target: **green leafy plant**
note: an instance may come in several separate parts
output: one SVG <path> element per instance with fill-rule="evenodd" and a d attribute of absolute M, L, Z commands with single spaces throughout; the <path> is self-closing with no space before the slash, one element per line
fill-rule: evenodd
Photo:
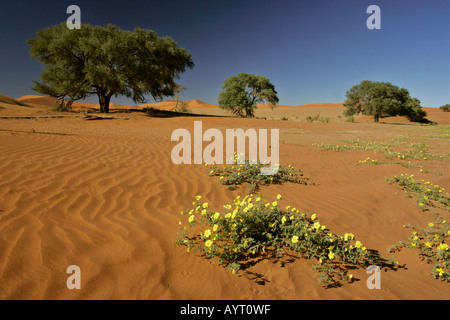
<path fill-rule="evenodd" d="M 396 164 L 409 168 L 419 168 L 421 172 L 430 173 L 430 171 L 426 169 L 423 169 L 423 166 L 419 163 L 413 163 L 410 161 L 406 162 L 398 161 L 381 161 L 367 157 L 367 158 L 357 161 L 359 162 L 355 165 L 364 165 L 364 164 L 376 166 L 376 165 L 391 164 Z"/>
<path fill-rule="evenodd" d="M 343 237 L 333 233 L 320 223 L 316 215 L 302 212 L 298 209 L 287 206 L 282 210 L 280 206 L 281 195 L 277 195 L 277 200 L 270 202 L 266 202 L 262 195 L 256 196 L 248 195 L 243 198 L 239 196 L 234 199 L 232 204 L 223 205 L 224 212 L 213 211 L 208 202 L 201 202 L 202 197 L 198 195 L 192 204 L 193 208 L 180 212 L 187 217 L 184 223 L 180 221 L 180 232 L 176 242 L 187 247 L 188 252 L 200 250 L 201 254 L 208 259 L 212 259 L 224 266 L 234 274 L 245 267 L 247 262 L 254 259 L 262 259 L 274 256 L 280 257 L 284 254 L 295 254 L 299 257 L 317 260 L 314 268 L 320 272 L 319 283 L 324 283 L 328 286 L 337 286 L 341 280 L 352 281 L 353 276 L 348 272 L 349 268 L 362 267 L 381 262 L 377 254 L 363 246 L 352 233 L 345 233 Z"/>
<path fill-rule="evenodd" d="M 243 117 L 254 117 L 254 113 L 257 107 L 257 103 L 267 102 L 273 108 L 279 102 L 275 88 L 268 78 L 262 76 L 244 73 L 239 73 L 238 75 L 227 78 L 224 82 L 222 87 L 223 91 L 219 94 L 218 99 L 219 108 L 225 109 L 236 116 Z"/>
<path fill-rule="evenodd" d="M 354 116 L 347 116 L 346 118 L 346 122 L 354 123 L 355 119 L 354 120 Z"/>
<path fill-rule="evenodd" d="M 402 138 L 395 138 L 387 142 L 355 140 L 342 140 L 345 144 L 341 145 L 329 144 L 320 144 L 314 143 L 313 145 L 324 150 L 340 151 L 357 150 L 380 152 L 382 152 L 387 159 L 397 158 L 401 160 L 442 160 L 448 157 L 446 155 L 434 154 L 427 151 L 428 147 L 424 142 L 416 143 L 409 143 Z M 400 146 L 406 146 L 406 149 L 397 150 L 393 148 Z"/>
<path fill-rule="evenodd" d="M 401 188 L 407 192 L 408 196 L 412 197 L 415 196 L 418 208 L 424 211 L 427 207 L 437 205 L 442 207 L 448 211 L 450 211 L 450 199 L 447 193 L 442 192 L 446 189 L 440 187 L 440 186 L 424 180 L 418 181 L 414 180 L 414 175 L 402 174 L 399 176 L 395 176 L 385 180 L 389 183 L 397 183 Z"/>
<path fill-rule="evenodd" d="M 434 220 L 428 223 L 426 227 L 413 226 L 409 225 L 404 225 L 405 228 L 409 228 L 413 230 L 411 234 L 408 237 L 408 241 L 402 241 L 387 249 L 391 252 L 399 251 L 404 248 L 417 250 L 419 258 L 429 264 L 434 263 L 431 273 L 435 278 L 450 282 L 450 253 L 448 244 L 450 239 L 450 224 L 439 215 L 436 214 Z"/>
<path fill-rule="evenodd" d="M 287 169 L 277 165 L 272 175 L 265 175 L 261 174 L 261 168 L 265 166 L 261 162 L 251 163 L 244 156 L 235 154 L 232 164 L 222 165 L 218 165 L 214 164 L 210 165 L 205 165 L 205 170 L 207 171 L 209 176 L 218 176 L 220 183 L 225 185 L 230 189 L 236 189 L 240 185 L 244 183 L 248 183 L 247 195 L 256 191 L 257 191 L 260 185 L 278 184 L 284 182 L 290 182 L 302 184 L 313 184 L 312 181 L 304 176 L 301 170 L 297 169 L 290 165 L 289 164 Z"/>
<path fill-rule="evenodd" d="M 324 123 L 328 123 L 330 119 L 331 118 L 325 117 L 320 117 L 320 112 L 315 115 L 306 117 L 305 120 L 309 122 L 319 121 Z"/>

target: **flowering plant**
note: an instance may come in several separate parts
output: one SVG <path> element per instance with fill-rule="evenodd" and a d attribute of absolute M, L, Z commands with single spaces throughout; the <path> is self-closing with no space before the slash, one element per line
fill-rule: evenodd
<path fill-rule="evenodd" d="M 235 189 L 239 184 L 248 183 L 247 195 L 253 193 L 258 189 L 259 185 L 266 185 L 285 182 L 290 182 L 302 184 L 312 184 L 311 180 L 305 177 L 301 171 L 290 165 L 286 168 L 276 165 L 271 175 L 265 175 L 261 174 L 261 169 L 263 166 L 260 162 L 252 163 L 244 157 L 235 153 L 234 159 L 232 164 L 219 166 L 215 164 L 205 166 L 209 176 L 219 176 L 219 183 L 226 185 L 230 189 Z"/>
<path fill-rule="evenodd" d="M 234 199 L 232 203 L 223 206 L 223 212 L 213 211 L 207 202 L 201 202 L 202 197 L 198 195 L 192 203 L 194 207 L 180 213 L 187 216 L 187 226 L 180 221 L 180 231 L 177 243 L 187 246 L 187 251 L 199 250 L 208 258 L 216 258 L 219 264 L 225 265 L 233 274 L 244 266 L 246 261 L 258 257 L 282 256 L 284 254 L 295 253 L 300 257 L 315 259 L 318 263 L 313 267 L 320 272 L 319 282 L 324 282 L 328 285 L 336 285 L 339 280 L 352 280 L 353 276 L 348 273 L 347 266 L 366 266 L 377 263 L 380 259 L 365 247 L 352 233 L 345 233 L 343 237 L 330 232 L 318 219 L 316 214 L 307 214 L 289 206 L 282 209 L 278 202 L 283 199 L 278 195 L 276 201 L 266 202 L 262 195 L 256 196 L 248 195 L 243 198 L 239 196 Z"/>

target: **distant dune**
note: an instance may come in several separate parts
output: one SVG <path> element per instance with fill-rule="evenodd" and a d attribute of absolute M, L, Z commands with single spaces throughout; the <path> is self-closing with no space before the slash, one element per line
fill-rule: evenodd
<path fill-rule="evenodd" d="M 270 119 L 278 119 L 303 120 L 307 117 L 319 114 L 323 117 L 327 117 L 336 120 L 343 117 L 342 115 L 345 108 L 343 101 L 338 103 L 312 103 L 301 105 L 276 105 L 273 110 L 269 104 L 258 104 L 255 116 Z M 48 96 L 32 95 L 26 95 L 16 99 L 0 94 L 0 104 L 6 104 L 10 106 L 22 106 L 39 108 L 44 107 L 54 108 L 56 105 L 56 99 Z M 182 101 L 189 110 L 190 108 L 193 113 L 204 115 L 209 115 L 224 116 L 228 115 L 226 110 L 220 109 L 218 105 L 210 104 L 198 99 Z M 163 110 L 171 110 L 175 108 L 177 100 L 169 99 L 160 102 L 156 102 L 137 105 L 122 105 L 110 103 L 110 111 L 117 111 L 135 109 L 153 108 Z M 428 114 L 428 119 L 440 123 L 449 123 L 450 119 L 448 119 L 450 114 L 446 114 L 438 108 L 422 107 Z M 94 110 L 99 110 L 99 104 L 82 102 L 77 101 L 73 103 L 72 109 L 75 111 L 87 109 Z M 406 118 L 394 117 L 389 118 L 383 118 L 382 121 L 391 123 L 396 122 L 406 123 L 409 122 Z M 369 122 L 373 121 L 373 117 L 369 116 L 357 116 L 359 122 Z"/>
<path fill-rule="evenodd" d="M 28 104 L 44 106 L 51 107 L 55 107 L 57 102 L 57 99 L 52 97 L 35 95 L 26 95 L 19 98 L 17 98 L 17 100 Z M 87 108 L 98 109 L 100 105 L 91 103 L 81 102 L 75 101 L 72 106 L 74 108 Z M 111 106 L 118 106 L 120 105 L 113 104 L 112 102 Z"/>
<path fill-rule="evenodd" d="M 279 108 L 306 108 L 325 107 L 341 107 L 343 106 L 343 102 L 339 103 L 313 103 L 302 105 L 295 106 L 287 105 L 277 105 L 274 107 Z M 257 108 L 262 109 L 266 108 L 270 108 L 272 106 L 269 104 L 259 104 L 258 103 Z"/>
<path fill-rule="evenodd" d="M 56 99 L 52 97 L 35 95 L 26 95 L 21 97 L 17 98 L 17 100 L 23 102 L 23 103 L 40 105 L 47 106 L 51 106 L 53 107 L 56 103 Z"/>
<path fill-rule="evenodd" d="M 14 99 L 5 95 L 1 94 L 0 95 L 0 103 L 4 103 L 14 105 L 25 106 L 29 106 L 26 103 L 17 99 Z"/>
<path fill-rule="evenodd" d="M 161 102 L 150 103 L 139 105 L 139 107 L 143 108 L 147 108 L 151 107 L 163 110 L 170 110 L 176 107 L 176 100 L 166 100 Z M 184 101 L 182 102 L 185 103 L 187 108 L 218 108 L 218 106 L 217 105 L 209 104 L 197 99 Z"/>

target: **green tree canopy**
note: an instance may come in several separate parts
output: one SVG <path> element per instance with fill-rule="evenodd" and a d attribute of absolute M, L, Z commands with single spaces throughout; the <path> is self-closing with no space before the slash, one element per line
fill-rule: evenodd
<path fill-rule="evenodd" d="M 257 102 L 258 103 L 267 102 L 273 106 L 279 101 L 273 84 L 265 77 L 244 73 L 240 73 L 236 76 L 233 76 L 225 80 L 222 89 L 225 89 L 219 94 L 218 103 L 220 108 L 225 109 L 238 116 L 253 117 Z"/>
<path fill-rule="evenodd" d="M 346 92 L 346 100 L 344 105 L 347 109 L 343 112 L 347 116 L 352 116 L 361 113 L 365 115 L 374 115 L 374 122 L 379 122 L 380 117 L 395 116 L 406 116 L 410 121 L 427 122 L 425 118 L 427 114 L 420 106 L 420 99 L 410 97 L 408 90 L 394 85 L 388 82 L 375 82 L 364 80 L 359 84 L 354 86 Z"/>
<path fill-rule="evenodd" d="M 440 107 L 440 109 L 441 109 L 445 112 L 449 112 L 450 108 L 450 104 L 447 104 Z"/>
<path fill-rule="evenodd" d="M 109 104 L 112 96 L 123 95 L 132 99 L 136 103 L 142 103 L 146 102 L 145 96 L 149 94 L 156 100 L 173 95 L 176 84 L 173 80 L 178 78 L 186 69 L 194 66 L 189 53 L 183 48 L 179 48 L 177 43 L 169 37 L 158 37 L 154 31 L 138 28 L 133 31 L 126 31 L 112 25 L 106 27 L 83 24 L 81 29 L 68 29 L 65 22 L 58 25 L 38 31 L 35 38 L 28 39 L 27 43 L 31 46 L 30 55 L 46 66 L 42 73 L 40 82 L 35 81 L 34 91 L 57 98 L 62 102 L 65 97 L 69 98 L 67 104 L 94 94 L 98 95 L 101 112 L 109 113 Z"/>

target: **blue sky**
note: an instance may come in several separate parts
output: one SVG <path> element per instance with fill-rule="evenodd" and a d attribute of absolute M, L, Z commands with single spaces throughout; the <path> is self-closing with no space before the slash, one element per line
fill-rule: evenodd
<path fill-rule="evenodd" d="M 73 3 L 81 7 L 81 22 L 99 25 L 111 23 L 129 31 L 139 27 L 155 30 L 160 36 L 170 36 L 191 53 L 196 67 L 183 74 L 179 80 L 187 89 L 183 99 L 198 99 L 217 105 L 217 97 L 226 78 L 244 72 L 266 76 L 275 86 L 281 104 L 288 105 L 345 101 L 345 91 L 363 80 L 386 81 L 408 89 L 411 95 L 421 100 L 423 106 L 438 107 L 450 102 L 450 1 L 446 0 L 280 0 L 276 1 L 230 0 L 178 1 L 174 0 L 80 1 L 15 0 L 1 2 L 0 35 L 0 93 L 16 98 L 28 94 L 37 94 L 30 89 L 33 80 L 38 80 L 43 66 L 30 58 L 25 40 L 35 36 L 36 30 L 67 21 L 66 8 Z M 374 4 L 381 8 L 381 30 L 370 30 L 366 27 L 367 7 Z M 111 101 L 116 103 L 133 104 L 131 100 L 119 96 Z M 92 97 L 87 101 L 97 103 L 97 97 Z"/>

